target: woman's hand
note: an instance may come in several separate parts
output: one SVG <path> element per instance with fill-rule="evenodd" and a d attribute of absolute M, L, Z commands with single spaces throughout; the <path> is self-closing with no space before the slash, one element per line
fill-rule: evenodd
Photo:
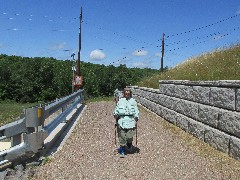
<path fill-rule="evenodd" d="M 119 115 L 114 115 L 114 117 L 116 120 L 117 122 L 120 118 L 120 116 Z"/>

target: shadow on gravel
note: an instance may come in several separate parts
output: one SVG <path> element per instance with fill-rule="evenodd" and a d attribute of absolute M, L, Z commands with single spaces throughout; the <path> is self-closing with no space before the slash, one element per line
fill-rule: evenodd
<path fill-rule="evenodd" d="M 140 153 L 140 149 L 137 147 L 133 146 L 132 149 L 132 151 L 129 151 L 127 147 L 126 149 L 126 154 L 131 154 Z"/>
<path fill-rule="evenodd" d="M 131 150 L 130 152 L 128 148 L 126 148 L 126 155 L 129 154 L 133 154 L 140 153 L 140 149 L 137 147 L 133 146 L 132 148 L 132 152 Z M 114 154 L 119 154 L 119 149 L 118 148 L 114 150 Z"/>

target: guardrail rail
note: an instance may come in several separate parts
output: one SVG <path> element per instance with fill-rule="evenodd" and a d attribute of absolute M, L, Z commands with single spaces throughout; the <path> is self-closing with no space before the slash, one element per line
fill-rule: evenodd
<path fill-rule="evenodd" d="M 58 99 L 55 101 L 48 104 L 44 104 L 34 107 L 28 108 L 23 110 L 23 112 L 20 116 L 20 118 L 13 122 L 0 127 L 0 141 L 5 141 L 9 140 L 11 144 L 10 148 L 0 151 L 0 170 L 4 168 L 8 164 L 16 164 L 24 160 L 40 154 L 42 155 L 48 151 L 64 130 L 70 122 L 80 114 L 84 106 L 84 90 L 79 90 L 68 96 Z M 51 115 L 52 115 L 58 111 L 58 115 L 54 118 L 51 119 Z"/>

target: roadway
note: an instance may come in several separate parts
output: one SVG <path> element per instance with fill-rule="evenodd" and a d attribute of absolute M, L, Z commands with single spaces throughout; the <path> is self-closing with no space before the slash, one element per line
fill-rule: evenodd
<path fill-rule="evenodd" d="M 94 103 L 88 103 L 86 108 L 82 113 L 77 122 L 74 128 L 62 147 L 48 158 L 48 162 L 36 168 L 36 172 L 32 179 L 126 179 L 218 179 L 240 179 L 240 161 L 231 158 L 225 154 L 218 151 L 194 137 L 186 133 L 180 129 L 164 120 L 155 114 L 149 111 L 144 108 L 140 107 L 140 119 L 138 125 L 138 132 L 137 147 L 135 144 L 135 151 L 131 154 L 127 154 L 125 158 L 119 158 L 117 151 L 117 146 L 115 144 L 113 111 L 115 106 L 114 102 L 96 102 Z"/>

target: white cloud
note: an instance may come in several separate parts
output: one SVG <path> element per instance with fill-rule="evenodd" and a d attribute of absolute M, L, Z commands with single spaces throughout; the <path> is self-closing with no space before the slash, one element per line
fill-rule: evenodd
<path fill-rule="evenodd" d="M 0 44 L 0 48 L 3 48 L 4 46 L 1 42 Z"/>
<path fill-rule="evenodd" d="M 101 60 L 105 58 L 106 56 L 101 50 L 97 49 L 95 50 L 93 50 L 90 54 L 90 58 L 93 60 Z"/>
<path fill-rule="evenodd" d="M 143 50 L 137 50 L 133 52 L 132 55 L 137 56 L 145 56 L 149 53 L 147 51 Z"/>
<path fill-rule="evenodd" d="M 49 49 L 52 50 L 60 50 L 65 48 L 66 44 L 66 42 L 62 42 L 57 44 L 56 44 L 50 47 Z"/>
<path fill-rule="evenodd" d="M 159 52 L 154 54 L 156 55 L 154 56 L 158 57 L 162 57 L 162 53 Z"/>
<path fill-rule="evenodd" d="M 148 67 L 148 63 L 140 62 L 136 62 L 132 64 L 134 66 L 132 67 L 143 68 L 147 68 Z"/>

